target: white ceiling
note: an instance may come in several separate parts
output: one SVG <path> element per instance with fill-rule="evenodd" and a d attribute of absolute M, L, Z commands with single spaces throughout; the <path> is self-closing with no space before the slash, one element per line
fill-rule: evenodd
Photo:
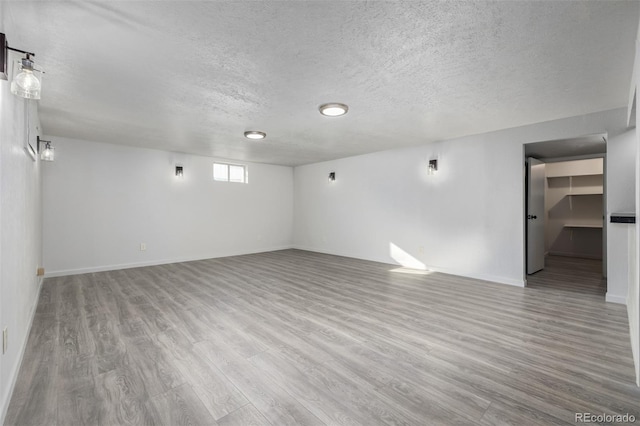
<path fill-rule="evenodd" d="M 573 138 L 529 143 L 525 145 L 525 156 L 543 160 L 550 160 L 569 157 L 586 156 L 594 156 L 601 155 L 606 153 L 606 142 L 605 135 L 599 134 L 589 135 Z"/>
<path fill-rule="evenodd" d="M 71 2 L 3 1 L 0 5 L 1 26 L 11 46 L 36 52 L 36 62 L 46 69 L 40 111 L 45 134 L 275 164 L 297 165 L 473 134 L 626 106 L 639 13 L 639 2 L 596 1 L 586 2 L 331 1 L 193 2 L 189 1 Z M 324 102 L 345 102 L 351 109 L 343 118 L 322 117 L 316 108 Z M 250 128 L 267 132 L 265 141 L 248 141 L 242 133 Z"/>

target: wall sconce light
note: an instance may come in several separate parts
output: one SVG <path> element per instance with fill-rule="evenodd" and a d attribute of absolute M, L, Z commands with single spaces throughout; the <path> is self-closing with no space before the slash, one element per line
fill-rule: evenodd
<path fill-rule="evenodd" d="M 37 136 L 37 149 L 40 154 L 40 159 L 43 161 L 54 161 L 55 152 L 54 151 L 55 148 L 51 145 L 51 141 L 41 140 L 39 136 Z M 41 145 L 45 145 L 42 147 L 41 149 Z"/>
<path fill-rule="evenodd" d="M 7 80 L 8 52 L 9 50 L 22 53 L 26 56 L 20 60 L 14 61 L 13 78 L 11 85 L 11 91 L 14 95 L 28 99 L 40 99 L 41 95 L 41 81 L 44 71 L 35 65 L 31 58 L 36 55 L 33 53 L 13 48 L 9 46 L 4 33 L 0 33 L 0 67 L 0 79 Z"/>
<path fill-rule="evenodd" d="M 431 175 L 435 175 L 438 169 L 438 160 L 436 159 L 430 159 L 428 165 L 428 174 Z"/>
<path fill-rule="evenodd" d="M 178 178 L 183 178 L 184 174 L 183 166 L 179 165 L 176 165 L 175 170 L 175 176 Z"/>
<path fill-rule="evenodd" d="M 334 182 L 336 180 L 336 176 L 335 172 L 330 172 L 328 176 L 328 181 L 330 182 Z"/>

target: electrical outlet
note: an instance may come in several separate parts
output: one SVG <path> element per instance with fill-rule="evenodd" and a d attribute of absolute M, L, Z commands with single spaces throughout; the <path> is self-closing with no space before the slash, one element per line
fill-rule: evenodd
<path fill-rule="evenodd" d="M 146 243 L 141 243 L 140 246 L 140 251 L 146 251 Z"/>
<path fill-rule="evenodd" d="M 2 336 L 3 344 L 2 343 L 3 350 L 3 354 L 5 354 L 7 350 L 8 342 L 8 329 L 6 326 L 3 330 Z"/>
<path fill-rule="evenodd" d="M 418 250 L 420 254 L 424 254 L 424 246 L 420 246 Z"/>

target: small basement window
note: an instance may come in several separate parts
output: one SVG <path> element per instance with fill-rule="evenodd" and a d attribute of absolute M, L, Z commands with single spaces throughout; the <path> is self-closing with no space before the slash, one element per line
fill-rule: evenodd
<path fill-rule="evenodd" d="M 213 168 L 213 177 L 215 181 L 233 182 L 242 183 L 248 183 L 247 174 L 247 170 L 246 166 L 242 165 L 229 164 L 223 163 L 214 163 Z"/>

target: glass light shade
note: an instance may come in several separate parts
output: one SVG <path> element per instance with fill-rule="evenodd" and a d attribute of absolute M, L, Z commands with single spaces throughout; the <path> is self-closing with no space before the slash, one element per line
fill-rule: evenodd
<path fill-rule="evenodd" d="M 330 103 L 328 104 L 324 104 L 319 107 L 320 113 L 326 116 L 334 117 L 343 115 L 348 112 L 348 106 L 344 104 L 336 103 Z"/>
<path fill-rule="evenodd" d="M 428 174 L 430 175 L 434 175 L 437 173 L 438 167 L 438 163 L 437 159 L 431 159 L 433 160 L 429 160 L 428 167 Z"/>
<path fill-rule="evenodd" d="M 43 150 L 40 157 L 42 161 L 54 161 L 54 157 L 55 155 L 54 148 L 49 144 L 51 143 L 46 143 L 46 144 Z"/>
<path fill-rule="evenodd" d="M 256 140 L 263 139 L 266 137 L 266 133 L 259 131 L 247 131 L 243 133 L 246 138 Z"/>
<path fill-rule="evenodd" d="M 42 70 L 32 67 L 25 66 L 25 61 L 15 61 L 14 66 L 14 77 L 11 84 L 11 92 L 15 95 L 28 99 L 33 99 L 37 100 L 41 98 L 41 88 Z"/>

